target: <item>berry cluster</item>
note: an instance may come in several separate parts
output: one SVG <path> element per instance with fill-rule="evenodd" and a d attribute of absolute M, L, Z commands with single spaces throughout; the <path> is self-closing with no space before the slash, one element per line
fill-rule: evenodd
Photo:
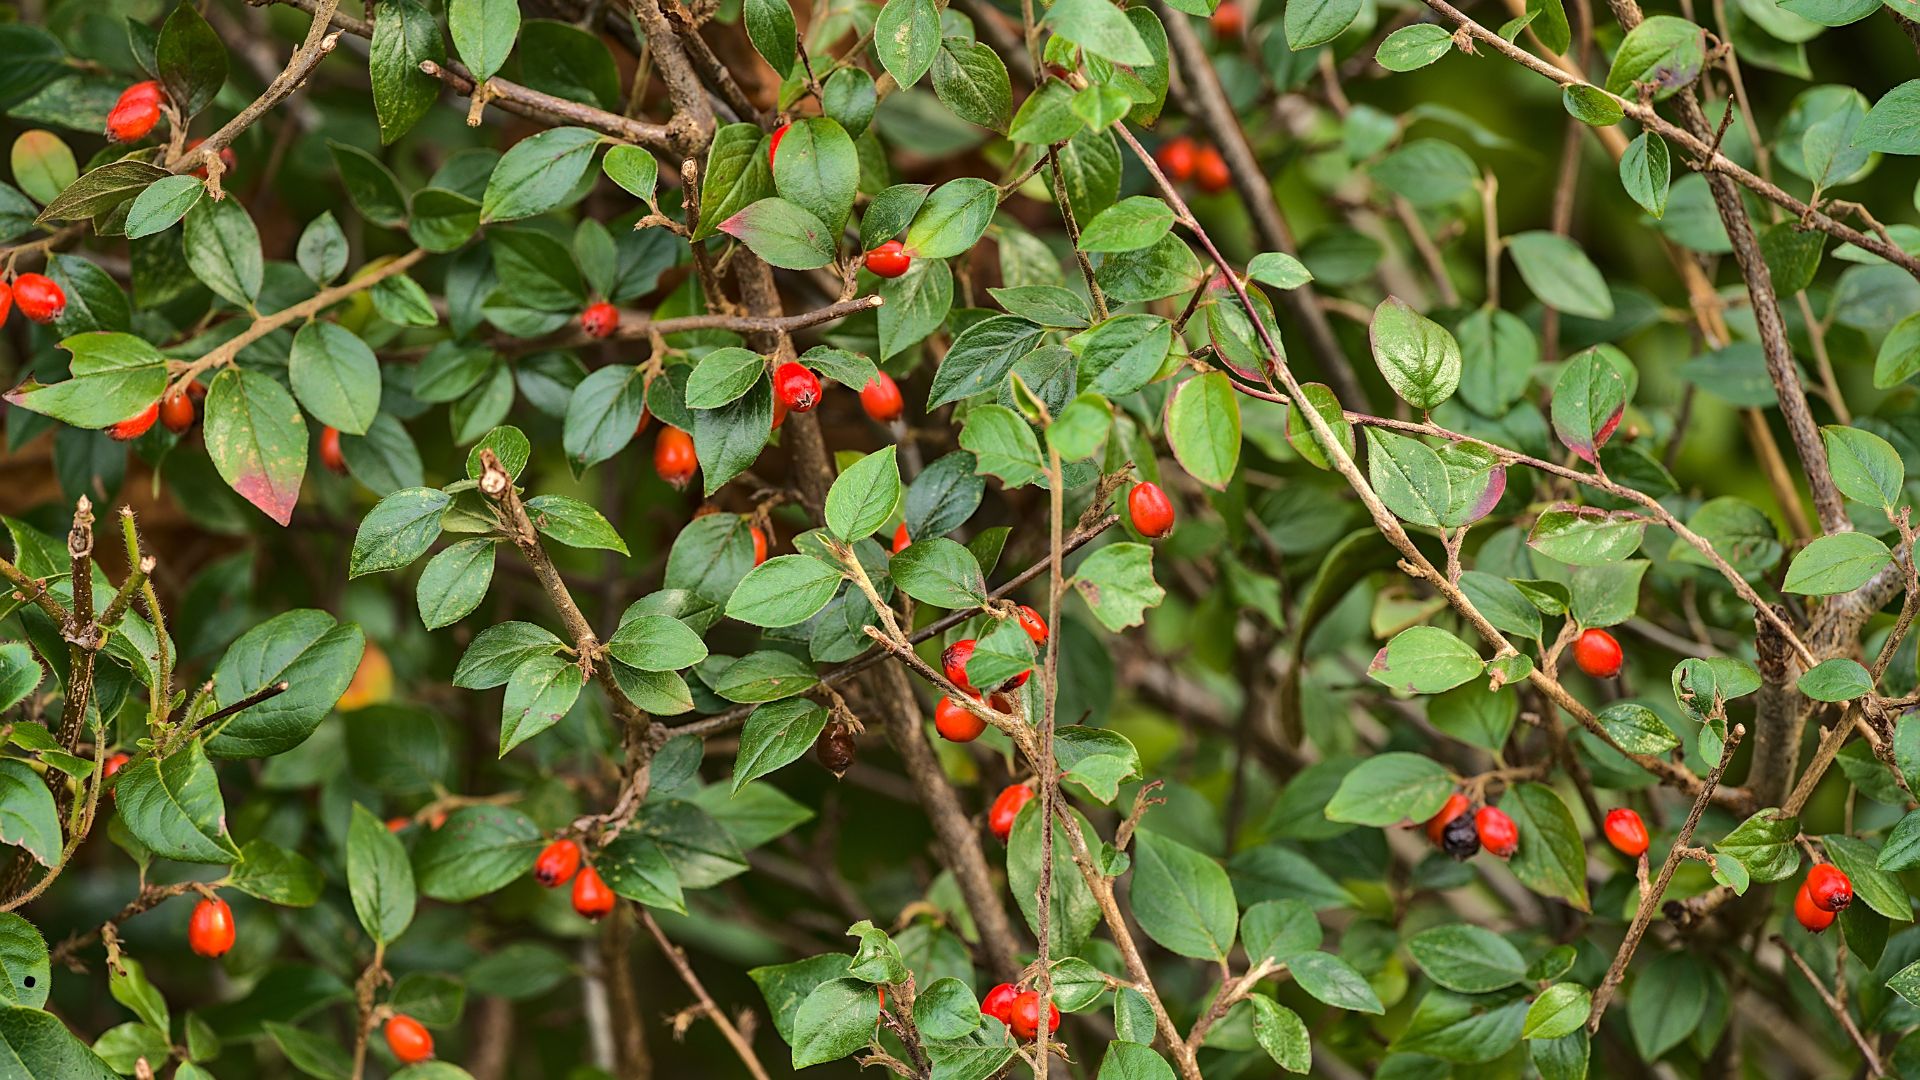
<path fill-rule="evenodd" d="M 1212 146 L 1202 146 L 1183 134 L 1161 144 L 1154 154 L 1155 160 L 1168 179 L 1176 183 L 1192 182 L 1205 194 L 1218 194 L 1227 191 L 1232 184 L 1232 175 L 1220 151 Z"/>
<path fill-rule="evenodd" d="M 1457 792 L 1450 795 L 1440 811 L 1425 823 L 1425 830 L 1430 842 L 1454 859 L 1463 861 L 1478 853 L 1483 847 L 1489 853 L 1503 859 L 1511 857 L 1519 848 L 1518 826 L 1509 814 L 1489 804 L 1470 814 L 1471 802 L 1466 795 Z"/>
<path fill-rule="evenodd" d="M 1038 1037 L 1041 998 L 1037 991 L 1029 990 L 1023 991 L 1013 984 L 1001 983 L 992 988 L 981 1001 L 980 1010 L 982 1015 L 1001 1021 L 1018 1040 L 1031 1041 Z M 1048 1001 L 1048 1034 L 1058 1030 L 1062 1017 L 1057 1006 Z"/>

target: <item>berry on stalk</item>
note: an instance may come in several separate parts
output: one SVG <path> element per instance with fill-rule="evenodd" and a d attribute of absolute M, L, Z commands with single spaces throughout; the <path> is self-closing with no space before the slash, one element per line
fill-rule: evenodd
<path fill-rule="evenodd" d="M 1649 848 L 1649 836 L 1643 821 L 1634 810 L 1622 807 L 1610 810 L 1605 816 L 1603 830 L 1610 844 L 1623 854 L 1631 858 L 1640 858 Z"/>
<path fill-rule="evenodd" d="M 1129 492 L 1128 505 L 1134 526 L 1142 535 L 1152 539 L 1162 538 L 1170 534 L 1174 526 L 1175 514 L 1172 504 L 1162 489 L 1150 480 L 1136 485 Z"/>
<path fill-rule="evenodd" d="M 1516 823 L 1507 813 L 1495 807 L 1489 806 L 1479 810 L 1475 816 L 1475 826 L 1481 844 L 1489 853 L 1501 858 L 1509 858 L 1518 848 L 1518 831 Z"/>
<path fill-rule="evenodd" d="M 656 471 L 660 478 L 676 488 L 684 488 L 693 477 L 698 468 L 698 461 L 692 438 L 689 434 L 677 428 L 665 425 L 656 438 L 654 461 Z"/>
<path fill-rule="evenodd" d="M 192 951 L 201 957 L 216 958 L 228 952 L 235 943 L 236 931 L 231 909 L 225 901 L 217 897 L 207 897 L 200 900 L 191 913 L 188 930 L 188 941 Z"/>
<path fill-rule="evenodd" d="M 583 332 L 593 339 L 604 339 L 610 336 L 619 325 L 619 313 L 612 303 L 601 301 L 588 306 L 579 317 L 579 322 Z"/>
<path fill-rule="evenodd" d="M 386 1024 L 384 1033 L 389 1048 L 400 1062 L 405 1065 L 417 1064 L 432 1059 L 434 1055 L 434 1043 L 431 1034 L 419 1021 L 405 1014 L 395 1014 Z"/>
<path fill-rule="evenodd" d="M 1573 647 L 1573 655 L 1576 664 L 1582 672 L 1593 678 L 1611 678 L 1619 674 L 1623 666 L 1623 652 L 1617 640 L 1606 629 L 1590 628 L 1583 631 L 1576 640 Z"/>
<path fill-rule="evenodd" d="M 591 866 L 581 868 L 573 880 L 572 903 L 577 913 L 591 920 L 598 920 L 611 912 L 616 904 L 616 895 L 606 885 L 596 869 Z"/>
<path fill-rule="evenodd" d="M 1003 790 L 990 806 L 987 819 L 989 829 L 997 839 L 1004 843 L 1008 840 L 1015 821 L 1021 809 L 1036 796 L 1034 790 L 1026 784 L 1014 784 Z"/>
<path fill-rule="evenodd" d="M 968 743 L 979 737 L 987 727 L 986 722 L 948 696 L 942 696 L 936 705 L 935 714 L 936 729 L 943 739 L 956 743 Z"/>
<path fill-rule="evenodd" d="M 551 888 L 568 883 L 573 879 L 580 866 L 581 856 L 577 843 L 570 839 L 560 839 L 552 842 L 541 852 L 535 864 L 534 873 L 536 879 L 541 885 Z"/>
<path fill-rule="evenodd" d="M 876 376 L 860 392 L 860 400 L 864 411 L 873 422 L 885 424 L 897 420 L 903 413 L 903 397 L 895 380 L 885 372 L 876 372 Z"/>
<path fill-rule="evenodd" d="M 1849 876 L 1832 863 L 1817 863 L 1809 871 L 1804 887 L 1813 903 L 1823 910 L 1836 913 L 1847 908 L 1853 900 L 1853 889 Z"/>
<path fill-rule="evenodd" d="M 889 240 L 866 254 L 865 261 L 867 268 L 877 276 L 889 279 L 897 278 L 905 274 L 911 266 L 912 258 L 904 249 L 902 244 L 896 240 Z"/>
<path fill-rule="evenodd" d="M 776 398 L 791 412 L 808 412 L 818 404 L 821 394 L 821 386 L 818 376 L 802 364 L 795 362 L 786 362 L 775 371 L 774 384 Z"/>
<path fill-rule="evenodd" d="M 16 278 L 12 286 L 13 298 L 23 315 L 35 323 L 49 324 L 57 320 L 65 308 L 66 300 L 64 292 L 60 285 L 44 275 L 33 273 L 23 273 Z"/>

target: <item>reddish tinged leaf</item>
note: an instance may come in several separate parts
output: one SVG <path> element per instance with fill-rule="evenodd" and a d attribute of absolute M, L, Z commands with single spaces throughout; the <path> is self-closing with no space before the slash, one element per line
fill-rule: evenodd
<path fill-rule="evenodd" d="M 307 463 L 307 427 L 292 397 L 270 376 L 229 367 L 214 380 L 207 402 L 205 436 L 208 452 L 220 474 L 235 491 L 284 527 L 289 523 Z"/>

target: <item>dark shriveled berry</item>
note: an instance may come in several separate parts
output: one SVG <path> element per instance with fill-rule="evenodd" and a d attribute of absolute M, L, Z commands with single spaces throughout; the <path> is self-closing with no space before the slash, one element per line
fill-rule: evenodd
<path fill-rule="evenodd" d="M 1472 857 L 1480 851 L 1481 843 L 1472 815 L 1462 814 L 1448 823 L 1443 832 L 1441 846 L 1445 853 L 1457 860 L 1463 861 Z"/>
<path fill-rule="evenodd" d="M 840 724 L 831 724 L 822 731 L 816 742 L 815 751 L 817 761 L 837 778 L 842 777 L 855 762 L 857 755 L 857 744 L 850 729 Z"/>

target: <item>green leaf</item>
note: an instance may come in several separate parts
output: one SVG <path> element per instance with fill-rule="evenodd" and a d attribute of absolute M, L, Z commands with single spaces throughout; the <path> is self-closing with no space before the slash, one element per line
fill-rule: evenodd
<path fill-rule="evenodd" d="M 1010 79 L 1005 65 L 996 53 L 985 44 L 948 37 L 935 57 L 932 69 L 933 85 L 938 99 L 961 120 L 1002 133 L 1008 131 L 1012 111 Z"/>
<path fill-rule="evenodd" d="M 1081 46 L 1089 52 L 1117 64 L 1139 66 L 1152 65 L 1154 57 L 1140 33 L 1121 11 L 1107 0 L 1056 0 L 1042 20 L 1060 36 Z"/>
<path fill-rule="evenodd" d="M 1527 539 L 1528 546 L 1555 560 L 1575 566 L 1594 566 L 1618 562 L 1631 556 L 1641 544 L 1647 523 L 1646 519 L 1626 511 L 1611 512 L 1589 507 L 1567 505 L 1541 513 Z"/>
<path fill-rule="evenodd" d="M 1108 1043 L 1096 1080 L 1176 1080 L 1173 1068 L 1149 1045 L 1121 1040 Z"/>
<path fill-rule="evenodd" d="M 1794 842 L 1800 830 L 1798 817 L 1782 814 L 1779 810 L 1768 808 L 1755 813 L 1715 845 L 1715 849 L 1734 857 L 1745 867 L 1754 882 L 1767 883 L 1785 880 L 1798 872 L 1800 854 Z"/>
<path fill-rule="evenodd" d="M 422 62 L 429 61 L 444 65 L 446 58 L 437 20 L 420 0 L 395 0 L 382 4 L 373 12 L 374 24 L 368 65 L 382 145 L 392 143 L 408 131 L 431 109 L 440 93 L 440 81 L 420 70 Z"/>
<path fill-rule="evenodd" d="M 1557 898 L 1582 911 L 1590 910 L 1586 878 L 1586 853 L 1583 838 L 1564 802 L 1552 788 L 1538 783 L 1526 783 L 1513 788 L 1500 805 L 1514 819 L 1520 835 L 1520 847 L 1507 864 L 1518 879 L 1530 889 L 1545 896 Z"/>
<path fill-rule="evenodd" d="M 1275 1062 L 1288 1071 L 1301 1074 L 1309 1074 L 1312 1064 L 1310 1037 L 1307 1027 L 1297 1014 L 1264 994 L 1254 993 L 1249 998 L 1254 1010 L 1253 1026 L 1256 1040 Z"/>
<path fill-rule="evenodd" d="M 918 259 L 945 259 L 961 254 L 973 247 L 984 233 L 999 203 L 999 191 L 991 182 L 974 177 L 960 177 L 942 184 L 930 193 L 908 227 L 904 243 L 905 250 Z M 1086 0 L 1090 3 L 1106 4 L 1106 0 Z"/>
<path fill-rule="evenodd" d="M 1662 754 L 1678 746 L 1680 741 L 1654 711 L 1646 706 L 1631 702 L 1617 702 L 1600 711 L 1596 718 L 1603 729 L 1620 748 L 1631 753 Z"/>
<path fill-rule="evenodd" d="M 772 170 L 778 196 L 806 210 L 826 226 L 829 233 L 837 235 L 845 228 L 859 187 L 860 167 L 856 144 L 837 121 L 827 118 L 796 120 L 782 137 Z M 771 0 L 784 7 L 786 0 Z"/>
<path fill-rule="evenodd" d="M 289 524 L 307 462 L 308 441 L 306 425 L 292 396 L 271 376 L 255 370 L 230 367 L 215 377 L 206 400 L 204 434 L 207 451 L 222 479 L 240 495 L 282 526 Z"/>
<path fill-rule="evenodd" d="M 109 162 L 89 171 L 65 186 L 56 198 L 47 204 L 35 220 L 36 224 L 82 220 L 107 213 L 171 174 L 144 161 L 123 159 Z"/>
<path fill-rule="evenodd" d="M 1872 693 L 1875 681 L 1863 665 L 1849 658 L 1836 658 L 1824 661 L 1802 674 L 1796 685 L 1800 692 L 1816 701 L 1839 702 L 1850 701 Z"/>
<path fill-rule="evenodd" d="M 914 542 L 891 558 L 889 572 L 898 587 L 916 600 L 949 610 L 977 606 L 986 599 L 986 584 L 979 564 L 971 552 L 952 540 L 936 536 Z"/>
<path fill-rule="evenodd" d="M 677 671 L 696 665 L 708 657 L 708 649 L 697 633 L 678 619 L 663 615 L 641 615 L 625 620 L 605 644 L 608 652 L 617 660 L 637 670 L 652 672 Z"/>
<path fill-rule="evenodd" d="M 818 682 L 815 672 L 807 662 L 789 653 L 768 649 L 748 654 L 728 664 L 716 675 L 703 675 L 714 692 L 727 700 L 739 703 L 759 703 L 787 698 L 806 692 Z"/>
<path fill-rule="evenodd" d="M 482 222 L 512 221 L 538 215 L 557 208 L 572 194 L 591 166 L 593 154 L 603 137 L 597 131 L 576 127 L 555 127 L 530 136 L 513 145 L 501 158 L 488 179 L 481 205 Z"/>
<path fill-rule="evenodd" d="M 771 170 L 766 149 L 767 137 L 755 123 L 737 123 L 723 126 L 716 132 L 701 177 L 701 222 L 693 237 L 696 243 L 716 233 L 720 223 L 755 201 L 773 193 Z"/>
<path fill-rule="evenodd" d="M 349 563 L 350 577 L 403 568 L 424 554 L 441 532 L 441 519 L 452 503 L 451 497 L 441 490 L 429 488 L 410 488 L 396 492 L 382 499 L 363 519 L 356 533 Z"/>
<path fill-rule="evenodd" d="M 1439 527 L 1448 516 L 1453 499 L 1452 484 L 1446 465 L 1435 451 L 1417 440 L 1370 427 L 1366 429 L 1369 478 L 1379 497 L 1395 515 L 1415 525 Z"/>
<path fill-rule="evenodd" d="M 1168 401 L 1165 419 L 1167 440 L 1178 462 L 1195 480 L 1224 492 L 1236 474 L 1241 448 L 1241 416 L 1238 397 L 1227 374 L 1211 372 L 1183 381 Z"/>
<path fill-rule="evenodd" d="M 1819 537 L 1793 557 L 1781 588 L 1784 592 L 1806 595 L 1829 595 L 1848 592 L 1864 584 L 1883 568 L 1892 564 L 1892 554 L 1883 542 L 1865 533 L 1848 532 Z"/>
<path fill-rule="evenodd" d="M 976 457 L 978 474 L 996 476 L 1009 488 L 1023 486 L 1042 476 L 1046 467 L 1042 459 L 1038 440 L 1028 422 L 1011 409 L 996 403 L 971 408 L 959 437 L 960 445 Z"/>
<path fill-rule="evenodd" d="M 213 671 L 214 703 L 224 709 L 284 681 L 289 689 L 266 701 L 254 704 L 223 722 L 220 733 L 208 741 L 208 752 L 218 757 L 264 757 L 286 752 L 308 739 L 349 686 L 364 653 L 365 637 L 358 625 L 338 623 L 330 613 L 314 609 L 294 609 L 261 622 L 232 642 Z"/>
<path fill-rule="evenodd" d="M 6 1048 L 16 1075 L 23 1080 L 115 1080 L 117 1074 L 91 1050 L 76 1038 L 58 1017 L 37 1008 L 14 1006 L 0 1010 L 0 1041 Z"/>
<path fill-rule="evenodd" d="M 882 64 L 903 89 L 911 88 L 932 66 L 941 46 L 940 12 L 933 0 L 888 0 L 879 13 L 874 30 L 874 48 Z"/>
<path fill-rule="evenodd" d="M 502 702 L 502 716 L 498 754 L 502 757 L 522 743 L 557 724 L 572 709 L 584 684 L 584 676 L 578 666 L 558 656 L 542 655 L 524 661 L 510 676 Z"/>
<path fill-rule="evenodd" d="M 1709 987 L 1707 969 L 1698 959 L 1684 951 L 1660 954 L 1643 970 L 1627 1003 L 1629 1027 L 1637 1050 L 1644 1061 L 1651 1062 L 1683 1043 L 1699 1027 L 1706 1009 Z"/>
<path fill-rule="evenodd" d="M 1619 123 L 1624 117 L 1624 111 L 1618 98 L 1594 86 L 1584 83 L 1574 83 L 1563 87 L 1562 100 L 1563 106 L 1569 115 L 1591 127 L 1608 127 Z"/>
<path fill-rule="evenodd" d="M 347 875 L 354 910 L 363 928 L 378 942 L 391 943 L 404 932 L 413 919 L 416 901 L 414 875 L 405 850 L 400 841 L 373 812 L 356 803 L 353 808 L 347 839 Z"/>
<path fill-rule="evenodd" d="M 748 717 L 742 730 L 730 790 L 736 794 L 750 782 L 800 758 L 813 746 L 829 716 L 827 709 L 806 698 L 790 698 L 758 706 Z"/>
<path fill-rule="evenodd" d="M 162 761 L 144 755 L 126 766 L 115 777 L 115 800 L 121 821 L 140 842 L 157 855 L 186 862 L 221 864 L 233 863 L 241 853 L 226 831 L 226 809 L 215 772 L 200 742 L 196 741 Z M 10 774 L 4 763 L 0 763 L 0 774 Z"/>
<path fill-rule="evenodd" d="M 1408 693 L 1432 694 L 1446 691 L 1480 676 L 1486 665 L 1473 648 L 1448 631 L 1436 627 L 1421 625 L 1402 631 L 1377 653 L 1367 674 L 1384 685 Z"/>
<path fill-rule="evenodd" d="M 778 197 L 769 197 L 751 204 L 721 223 L 719 230 L 742 241 L 760 258 L 773 266 L 794 270 L 816 269 L 832 263 L 836 256 L 835 234 L 815 215 L 799 205 Z"/>
<path fill-rule="evenodd" d="M 602 168 L 607 177 L 634 196 L 648 203 L 654 202 L 658 176 L 658 162 L 650 152 L 641 147 L 619 144 L 609 148 L 602 159 Z M 482 2 L 482 0 L 461 0 L 461 2 Z"/>
<path fill-rule="evenodd" d="M 461 541 L 446 548 L 429 561 L 417 584 L 416 597 L 423 625 L 430 630 L 448 626 L 471 613 L 485 597 L 493 576 L 495 543 L 489 539 L 476 538 Z"/>
<path fill-rule="evenodd" d="M 1551 408 L 1552 424 L 1556 436 L 1581 459 L 1591 464 L 1598 462 L 1598 451 L 1612 435 L 1623 413 L 1628 394 L 1626 383 L 1620 372 L 1599 349 L 1588 349 L 1572 357 L 1563 367 L 1555 385 Z"/>
<path fill-rule="evenodd" d="M 476 82 L 484 83 L 499 71 L 507 61 L 519 32 L 521 16 L 516 0 L 449 0 L 447 11 L 449 30 L 456 50 Z"/>
<path fill-rule="evenodd" d="M 1471 994 L 1486 993 L 1512 986 L 1526 978 L 1526 962 L 1517 949 L 1493 931 L 1465 922 L 1431 928 L 1407 940 L 1408 950 L 1427 977 L 1449 990 Z"/>
<path fill-rule="evenodd" d="M 1357 18 L 1363 6 L 1360 0 L 1290 0 L 1285 6 L 1283 22 L 1286 43 L 1290 50 L 1297 53 L 1331 41 L 1342 34 Z"/>
<path fill-rule="evenodd" d="M 1148 937 L 1176 954 L 1224 963 L 1233 946 L 1237 924 L 1237 908 L 1232 887 L 1225 871 L 1215 860 L 1183 844 L 1143 828 L 1135 834 L 1131 900 L 1133 914 Z"/>
<path fill-rule="evenodd" d="M 1381 67 L 1394 72 L 1405 72 L 1419 69 L 1435 62 L 1452 49 L 1452 34 L 1444 27 L 1431 23 L 1418 23 L 1395 30 L 1384 39 L 1376 51 L 1375 60 Z"/>
<path fill-rule="evenodd" d="M 1591 1012 L 1591 993 L 1587 988 L 1576 983 L 1562 982 L 1549 987 L 1539 995 L 1529 1007 L 1522 1033 L 1524 1039 L 1554 1039 L 1573 1034 L 1584 1026 Z"/>
<path fill-rule="evenodd" d="M 1606 81 L 1606 89 L 1613 94 L 1633 98 L 1639 86 L 1650 87 L 1654 100 L 1663 100 L 1697 79 L 1705 60 L 1705 31 L 1684 19 L 1672 16 L 1658 15 L 1646 19 L 1629 32 L 1616 53 Z"/>
<path fill-rule="evenodd" d="M 138 239 L 162 232 L 183 218 L 199 202 L 205 187 L 199 178 L 189 175 L 178 175 L 159 180 L 143 190 L 134 200 L 126 220 L 126 234 L 129 239 Z"/>
<path fill-rule="evenodd" d="M 287 370 L 295 394 L 306 411 L 323 424 L 353 435 L 366 434 L 380 408 L 381 384 L 378 361 L 372 350 L 355 334 L 335 323 L 315 321 L 304 325 L 295 336 Z"/>
<path fill-rule="evenodd" d="M 1378 1015 L 1385 1011 L 1380 999 L 1364 977 L 1348 962 L 1330 953 L 1311 951 L 1291 956 L 1287 961 L 1288 971 L 1298 985 L 1315 999 L 1339 1009 Z"/>
<path fill-rule="evenodd" d="M 377 158 L 358 147 L 329 140 L 328 147 L 347 191 L 349 201 L 370 222 L 383 228 L 395 228 L 405 224 L 408 213 L 407 199 L 392 171 Z M 339 257 L 344 267 L 345 252 L 343 248 Z M 341 271 L 336 270 L 328 276 L 329 280 Z"/>
<path fill-rule="evenodd" d="M 318 902 L 325 881 L 319 867 L 305 857 L 262 838 L 254 838 L 241 848 L 241 860 L 233 869 L 228 879 L 231 886 L 253 897 L 281 906 L 303 908 L 312 906 Z"/>
<path fill-rule="evenodd" d="M 859 979 L 843 978 L 821 983 L 802 1001 L 793 1017 L 792 1065 L 795 1070 L 845 1057 L 867 1047 L 879 1022 L 880 1005 L 873 985 Z"/>
<path fill-rule="evenodd" d="M 776 556 L 750 571 L 734 591 L 726 606 L 727 616 L 751 625 L 771 628 L 797 625 L 812 617 L 832 600 L 843 579 L 840 569 L 809 555 Z"/>
<path fill-rule="evenodd" d="M 1102 211 L 1083 227 L 1080 242 L 1081 250 L 1089 252 L 1124 252 L 1149 247 L 1170 231 L 1174 222 L 1173 213 L 1164 201 L 1143 196 L 1135 196 L 1123 200 Z"/>
<path fill-rule="evenodd" d="M 1905 480 L 1904 462 L 1893 446 L 1879 435 L 1862 429 L 1837 425 L 1825 425 L 1821 432 L 1833 481 L 1842 494 L 1864 504 L 1892 510 L 1902 496 Z"/>
<path fill-rule="evenodd" d="M 600 512 L 585 502 L 562 495 L 546 494 L 526 500 L 525 505 L 529 518 L 541 534 L 569 547 L 615 551 L 622 555 L 629 554 L 627 546 Z"/>
<path fill-rule="evenodd" d="M 1667 206 L 1671 167 L 1668 148 L 1665 141 L 1656 133 L 1644 131 L 1628 145 L 1619 162 L 1619 173 L 1622 184 L 1630 197 L 1656 219 L 1663 218 Z"/>
<path fill-rule="evenodd" d="M 51 971 L 48 947 L 37 928 L 23 917 L 13 913 L 0 913 L 0 998 L 6 1005 L 42 1008 L 46 1004 L 51 986 Z M 126 963 L 132 967 L 136 963 L 127 957 Z M 165 1008 L 163 1002 L 158 1009 L 164 1016 Z"/>
<path fill-rule="evenodd" d="M 754 48 L 782 78 L 790 76 L 798 61 L 796 22 L 788 0 L 745 0 L 742 12 L 749 38 Z"/>
<path fill-rule="evenodd" d="M 1920 117 L 1920 78 L 1896 85 L 1877 101 L 1859 124 L 1851 145 L 1856 148 L 1905 155 L 1920 154 L 1920 130 L 1915 126 Z"/>
<path fill-rule="evenodd" d="M 421 894 L 448 903 L 463 903 L 488 895 L 527 875 L 546 840 L 537 824 L 517 809 L 499 806 L 467 806 L 454 810 L 441 827 L 426 832 L 416 844 L 411 866 Z"/>
<path fill-rule="evenodd" d="M 0 643 L 0 712 L 10 709 L 19 703 L 38 686 L 43 676 L 42 669 L 32 650 L 27 644 L 19 642 Z"/>
<path fill-rule="evenodd" d="M 155 67 L 172 105 L 183 118 L 192 118 L 212 103 L 225 82 L 228 71 L 227 49 L 219 35 L 194 5 L 181 2 L 163 24 L 154 47 Z"/>
<path fill-rule="evenodd" d="M 284 1023 L 266 1021 L 262 1026 L 291 1064 L 303 1073 L 318 1080 L 348 1080 L 352 1072 L 352 1062 L 348 1052 L 336 1038 L 311 1033 Z"/>
<path fill-rule="evenodd" d="M 1564 236 L 1546 231 L 1531 231 L 1509 237 L 1505 243 L 1523 280 L 1542 303 L 1568 314 L 1593 319 L 1609 319 L 1615 314 L 1612 297 L 1601 274 L 1578 244 Z"/>
<path fill-rule="evenodd" d="M 69 379 L 46 385 L 31 377 L 5 395 L 7 403 L 48 416 L 76 427 L 99 429 L 135 415 L 162 396 L 167 378 L 165 357 L 147 341 L 129 334 L 99 331 L 73 335 L 59 344 L 71 354 Z"/>
<path fill-rule="evenodd" d="M 45 782 L 23 761 L 16 759 L 0 760 L 0 843 L 18 847 L 43 866 L 51 867 L 59 863 L 62 847 L 62 834 L 53 798 Z M 119 783 L 123 788 L 126 782 L 123 776 Z"/>
<path fill-rule="evenodd" d="M 864 539 L 880 529 L 891 517 L 903 494 L 895 446 L 887 446 L 862 458 L 844 470 L 831 486 L 825 504 L 825 516 L 829 528 L 837 538 L 850 543 Z"/>
<path fill-rule="evenodd" d="M 1423 822 L 1438 812 L 1454 789 L 1453 777 L 1444 766 L 1419 754 L 1391 752 L 1370 757 L 1349 772 L 1325 807 L 1325 816 L 1332 821 L 1386 827 L 1406 821 Z"/>
<path fill-rule="evenodd" d="M 1460 383 L 1462 367 L 1461 349 L 1451 333 L 1439 324 L 1425 318 L 1397 298 L 1391 296 L 1376 308 L 1369 334 L 1373 354 L 1380 371 L 1397 394 L 1417 409 L 1432 410 L 1450 398 Z"/>
<path fill-rule="evenodd" d="M 1122 542 L 1103 546 L 1081 563 L 1072 580 L 1072 585 L 1101 624 L 1114 633 L 1143 622 L 1145 610 L 1159 605 L 1166 595 L 1153 576 L 1153 550 L 1145 544 Z"/>
<path fill-rule="evenodd" d="M 1856 900 L 1862 901 L 1875 912 L 1897 922 L 1913 922 L 1912 902 L 1905 888 L 1897 879 L 1877 865 L 1879 852 L 1871 843 L 1844 835 L 1831 834 L 1821 837 L 1821 845 L 1827 855 L 1852 880 Z"/>
<path fill-rule="evenodd" d="M 913 1021 L 923 1036 L 936 1040 L 953 1040 L 963 1038 L 980 1027 L 982 1015 L 978 1001 L 970 987 L 958 978 L 944 976 L 918 992 L 913 1003 Z"/>

